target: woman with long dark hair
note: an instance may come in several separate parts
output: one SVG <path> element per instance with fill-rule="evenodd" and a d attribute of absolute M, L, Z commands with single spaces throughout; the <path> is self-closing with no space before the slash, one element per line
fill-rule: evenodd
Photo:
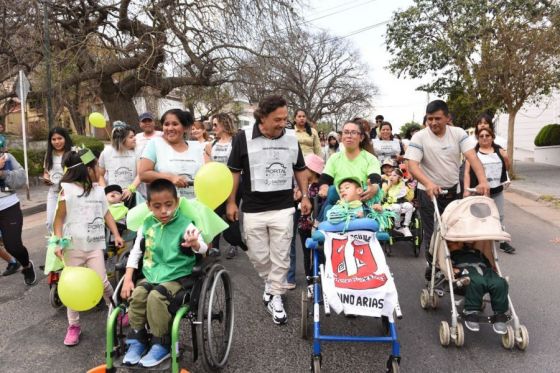
<path fill-rule="evenodd" d="M 157 179 L 165 179 L 171 181 L 177 188 L 179 195 L 190 199 L 194 199 L 194 176 L 200 167 L 205 163 L 204 156 L 204 149 L 201 144 L 194 141 L 185 142 L 185 135 L 193 123 L 193 117 L 190 112 L 179 109 L 170 109 L 163 114 L 161 118 L 163 129 L 163 138 L 153 138 L 148 144 L 143 152 L 139 167 L 139 176 L 142 182 L 149 183 Z"/>
<path fill-rule="evenodd" d="M 59 190 L 59 183 L 64 173 L 62 165 L 62 159 L 64 154 L 72 148 L 72 141 L 67 130 L 59 127 L 55 127 L 50 130 L 48 134 L 47 149 L 44 164 L 43 182 L 50 186 L 47 196 L 47 232 L 51 234 L 53 227 L 53 223 Z"/>
<path fill-rule="evenodd" d="M 307 114 L 304 110 L 300 108 L 295 111 L 294 120 L 294 127 L 298 141 L 304 157 L 308 154 L 312 153 L 321 156 L 321 144 L 319 136 L 316 130 L 310 124 L 307 119 Z"/>

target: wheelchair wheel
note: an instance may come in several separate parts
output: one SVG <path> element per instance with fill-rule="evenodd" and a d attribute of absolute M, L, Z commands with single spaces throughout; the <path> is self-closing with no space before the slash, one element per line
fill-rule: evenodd
<path fill-rule="evenodd" d="M 50 303 L 53 308 L 58 309 L 62 307 L 63 306 L 62 302 L 59 297 L 58 293 L 57 284 L 52 284 L 50 289 L 49 296 Z"/>
<path fill-rule="evenodd" d="M 216 264 L 209 271 L 202 286 L 198 308 L 198 325 L 197 338 L 198 346 L 202 353 L 203 362 L 206 368 L 212 371 L 220 369 L 226 365 L 230 351 L 233 333 L 234 318 L 233 290 L 230 276 L 223 266 Z"/>

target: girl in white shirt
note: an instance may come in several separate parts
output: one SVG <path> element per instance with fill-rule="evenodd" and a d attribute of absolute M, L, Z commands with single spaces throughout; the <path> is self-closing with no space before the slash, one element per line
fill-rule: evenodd
<path fill-rule="evenodd" d="M 91 150 L 87 149 L 67 152 L 63 160 L 63 165 L 66 171 L 60 182 L 61 190 L 54 222 L 54 234 L 49 240 L 49 245 L 55 245 L 55 254 L 64 261 L 66 266 L 85 266 L 95 271 L 102 278 L 104 289 L 103 296 L 108 307 L 113 290 L 107 278 L 104 259 L 105 237 L 105 223 L 115 238 L 116 247 L 123 247 L 123 241 L 117 229 L 116 224 L 109 211 L 104 189 L 95 182 L 98 178 L 96 170 L 97 162 Z M 79 312 L 67 308 L 67 315 L 69 324 L 64 342 L 68 347 L 79 343 L 81 331 L 79 316 Z"/>
<path fill-rule="evenodd" d="M 134 130 L 123 122 L 117 121 L 113 123 L 113 129 L 111 137 L 111 146 L 105 148 L 99 158 L 99 174 L 100 172 L 99 184 L 103 187 L 107 185 L 119 185 L 123 190 L 123 194 L 122 198 L 128 208 L 133 207 L 135 201 L 134 194 L 140 183 L 140 179 L 137 175 L 137 160 L 135 152 L 136 140 Z"/>
<path fill-rule="evenodd" d="M 43 179 L 44 183 L 50 186 L 47 196 L 47 232 L 51 234 L 53 227 L 53 223 L 56 207 L 59 189 L 60 185 L 59 184 L 63 175 L 62 160 L 64 153 L 70 150 L 72 146 L 72 141 L 66 129 L 58 127 L 50 129 L 48 136 L 47 152 L 45 157 Z"/>

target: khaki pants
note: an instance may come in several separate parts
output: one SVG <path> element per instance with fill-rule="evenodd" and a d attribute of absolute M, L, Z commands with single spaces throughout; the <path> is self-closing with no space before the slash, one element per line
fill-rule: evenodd
<path fill-rule="evenodd" d="M 129 316 L 129 322 L 131 327 L 136 330 L 144 329 L 146 323 L 148 323 L 152 335 L 156 337 L 162 337 L 169 334 L 169 327 L 172 317 L 168 310 L 169 302 L 166 297 L 154 289 L 149 292 L 141 285 L 147 281 L 142 279 L 136 286 L 132 293 L 130 300 L 130 305 L 128 310 Z M 181 288 L 180 282 L 173 281 L 159 284 L 166 288 L 170 296 L 174 296 Z"/>
<path fill-rule="evenodd" d="M 255 213 L 243 213 L 243 231 L 248 249 L 247 253 L 251 261 L 260 277 L 270 284 L 270 292 L 274 295 L 281 295 L 285 293 L 283 285 L 286 279 L 290 263 L 289 254 L 291 241 L 293 234 L 293 220 L 294 208 L 289 208 L 285 209 Z"/>

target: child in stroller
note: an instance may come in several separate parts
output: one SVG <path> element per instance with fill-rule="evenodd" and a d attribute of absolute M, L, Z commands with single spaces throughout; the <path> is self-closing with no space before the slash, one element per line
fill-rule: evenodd
<path fill-rule="evenodd" d="M 414 207 L 411 202 L 414 197 L 414 191 L 408 187 L 403 179 L 403 174 L 400 168 L 395 168 L 392 172 L 387 183 L 382 185 L 385 196 L 383 207 L 384 209 L 395 212 L 394 225 L 394 230 L 400 233 L 406 237 L 411 237 L 412 234 L 409 228 L 414 211 Z M 401 216 L 404 212 L 404 220 L 401 228 Z"/>
<path fill-rule="evenodd" d="M 465 322 L 465 326 L 472 331 L 479 331 L 479 321 L 478 317 L 482 308 L 484 294 L 489 292 L 492 308 L 494 312 L 493 321 L 494 319 L 493 327 L 494 331 L 499 334 L 506 334 L 507 330 L 506 320 L 508 321 L 506 314 L 508 310 L 508 282 L 497 274 L 494 267 L 489 259 L 479 250 L 475 246 L 475 242 L 460 242 L 448 241 L 447 243 L 455 277 L 458 278 L 456 284 L 466 286 L 465 291 L 463 315 Z M 485 245 L 481 241 L 479 245 Z"/>

